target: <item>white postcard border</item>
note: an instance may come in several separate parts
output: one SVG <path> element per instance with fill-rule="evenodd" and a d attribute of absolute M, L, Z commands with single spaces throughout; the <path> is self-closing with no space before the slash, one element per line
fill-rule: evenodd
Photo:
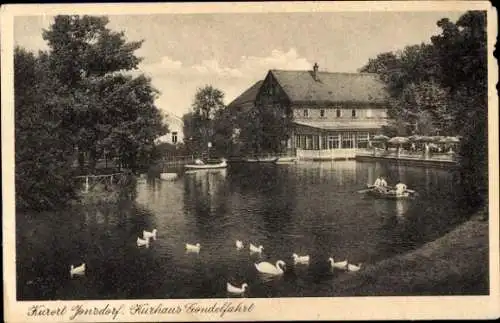
<path fill-rule="evenodd" d="M 265 320 L 363 320 L 386 319 L 453 319 L 498 318 L 500 314 L 499 277 L 499 210 L 498 193 L 499 164 L 498 159 L 498 97 L 496 91 L 498 63 L 492 55 L 497 33 L 497 14 L 487 1 L 442 1 L 424 2 L 410 1 L 392 2 L 373 1 L 369 2 L 293 2 L 237 3 L 117 4 L 39 5 L 12 5 L 2 7 L 1 26 L 2 53 L 1 58 L 2 66 L 2 171 L 4 270 L 4 311 L 7 322 L 60 322 L 70 320 L 71 307 L 80 306 L 98 307 L 107 313 L 106 308 L 121 308 L 124 313 L 113 319 L 113 315 L 80 316 L 72 322 L 113 321 L 198 321 L 227 320 L 234 321 Z M 489 137 L 489 162 L 490 216 L 489 220 L 490 258 L 490 296 L 392 297 L 277 298 L 263 299 L 217 299 L 185 300 L 179 299 L 157 300 L 69 301 L 16 301 L 15 258 L 14 136 L 13 89 L 13 34 L 13 16 L 69 14 L 135 14 L 239 12 L 309 12 L 332 11 L 454 11 L 466 11 L 472 9 L 488 10 L 488 55 L 489 115 L 488 125 Z M 200 314 L 188 313 L 183 309 L 180 314 L 148 315 L 131 315 L 130 308 L 136 304 L 148 304 L 155 306 L 173 307 L 195 302 L 204 306 L 222 305 L 227 302 L 235 306 L 241 302 L 252 310 L 235 313 L 212 313 Z M 43 305 L 51 308 L 66 307 L 67 315 L 28 317 L 29 308 L 33 305 Z"/>

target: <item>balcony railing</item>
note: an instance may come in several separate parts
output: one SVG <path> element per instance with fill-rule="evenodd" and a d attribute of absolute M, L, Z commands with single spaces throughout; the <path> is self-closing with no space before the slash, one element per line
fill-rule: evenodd
<path fill-rule="evenodd" d="M 457 154 L 454 152 L 437 153 L 435 152 L 413 151 L 406 151 L 408 150 L 399 151 L 396 149 L 391 149 L 387 150 L 374 148 L 376 149 L 358 149 L 355 156 L 373 157 L 386 158 L 397 159 L 401 159 L 433 161 L 456 162 L 457 160 Z"/>
<path fill-rule="evenodd" d="M 346 159 L 354 159 L 356 156 L 356 149 L 333 149 L 311 150 L 298 149 L 296 154 L 298 159 L 307 160 L 325 160 Z"/>

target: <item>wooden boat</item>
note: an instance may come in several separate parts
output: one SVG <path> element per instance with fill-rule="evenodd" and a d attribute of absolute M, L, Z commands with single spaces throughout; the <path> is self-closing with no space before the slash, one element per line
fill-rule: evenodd
<path fill-rule="evenodd" d="M 279 164 L 288 164 L 295 163 L 297 161 L 296 157 L 280 157 L 274 161 L 276 162 L 274 163 Z"/>
<path fill-rule="evenodd" d="M 222 160 L 217 163 L 207 162 L 209 163 L 199 164 L 188 164 L 184 165 L 185 170 L 186 169 L 193 170 L 215 169 L 225 168 L 227 167 L 227 163 L 226 160 Z"/>
<path fill-rule="evenodd" d="M 278 159 L 278 157 L 257 157 L 253 158 L 248 158 L 244 159 L 245 162 L 254 163 L 275 163 Z"/>
<path fill-rule="evenodd" d="M 405 199 L 409 197 L 411 193 L 415 193 L 415 191 L 407 189 L 403 194 L 398 195 L 395 190 L 394 187 L 387 186 L 383 188 L 376 188 L 375 186 L 371 185 L 367 185 L 366 193 L 367 193 L 378 198 L 391 199 Z"/>
<path fill-rule="evenodd" d="M 399 195 L 397 195 L 395 190 L 393 190 L 389 189 L 384 192 L 384 191 L 376 189 L 372 189 L 367 192 L 367 193 L 378 198 L 391 199 L 397 200 L 400 199 L 405 199 L 409 197 L 410 193 L 406 191 Z"/>

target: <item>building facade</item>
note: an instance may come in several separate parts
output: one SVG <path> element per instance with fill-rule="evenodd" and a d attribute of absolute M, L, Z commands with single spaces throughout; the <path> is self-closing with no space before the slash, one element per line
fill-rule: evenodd
<path fill-rule="evenodd" d="M 184 136 L 183 132 L 184 124 L 183 119 L 172 114 L 169 114 L 164 117 L 166 123 L 168 124 L 169 132 L 165 135 L 158 138 L 157 142 L 165 143 L 169 143 L 175 145 L 180 144 L 184 142 Z"/>
<path fill-rule="evenodd" d="M 290 149 L 296 150 L 297 156 L 304 159 L 321 159 L 354 158 L 356 148 L 365 146 L 373 135 L 380 133 L 382 126 L 387 125 L 388 96 L 383 83 L 379 80 L 377 74 L 363 73 L 333 73 L 320 71 L 316 63 L 311 71 L 298 71 L 270 70 L 262 83 L 256 96 L 256 105 L 263 109 L 281 109 L 287 116 L 292 118 L 293 124 L 286 147 Z"/>

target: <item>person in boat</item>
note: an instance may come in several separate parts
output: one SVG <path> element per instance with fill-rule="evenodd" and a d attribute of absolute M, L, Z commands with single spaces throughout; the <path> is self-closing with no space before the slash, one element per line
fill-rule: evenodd
<path fill-rule="evenodd" d="M 387 183 L 384 177 L 381 177 L 380 183 L 378 187 L 377 185 L 377 189 L 382 193 L 387 193 L 388 189 L 387 187 Z"/>
<path fill-rule="evenodd" d="M 397 196 L 401 196 L 406 192 L 407 186 L 404 184 L 400 182 L 399 183 L 395 185 L 395 192 Z"/>
<path fill-rule="evenodd" d="M 378 187 L 381 186 L 381 179 L 379 176 L 374 183 L 373 185 L 374 187 Z"/>
<path fill-rule="evenodd" d="M 204 163 L 201 159 L 197 159 L 194 161 L 195 165 L 203 165 Z"/>

